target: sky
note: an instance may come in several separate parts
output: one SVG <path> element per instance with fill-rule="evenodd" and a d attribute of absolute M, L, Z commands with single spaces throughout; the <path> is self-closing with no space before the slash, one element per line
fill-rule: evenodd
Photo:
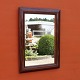
<path fill-rule="evenodd" d="M 47 15 L 41 14 L 25 14 L 25 21 L 30 19 L 31 18 L 37 18 L 35 17 L 40 18 L 44 19 L 42 18 L 51 19 L 55 18 L 55 15 L 49 15 L 45 14 Z"/>

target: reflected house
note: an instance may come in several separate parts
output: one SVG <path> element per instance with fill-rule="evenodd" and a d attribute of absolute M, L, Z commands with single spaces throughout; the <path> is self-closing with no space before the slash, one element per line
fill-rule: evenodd
<path fill-rule="evenodd" d="M 42 36 L 46 34 L 50 34 L 54 36 L 54 23 L 53 22 L 43 21 L 26 21 L 25 24 L 25 40 L 29 40 L 30 43 L 34 44 L 38 43 L 37 42 L 40 38 Z M 31 33 L 30 36 L 27 37 L 27 32 L 30 32 Z"/>
<path fill-rule="evenodd" d="M 27 29 L 30 28 L 32 32 L 32 35 L 35 36 L 41 36 L 45 34 L 50 34 L 54 35 L 54 23 L 53 22 L 41 21 L 26 21 L 25 24 L 25 29 L 26 31 L 25 30 L 25 35 L 27 30 L 26 29 Z"/>

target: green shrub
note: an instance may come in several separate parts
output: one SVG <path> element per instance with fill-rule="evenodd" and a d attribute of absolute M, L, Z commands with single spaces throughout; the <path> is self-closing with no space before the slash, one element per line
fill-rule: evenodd
<path fill-rule="evenodd" d="M 36 50 L 34 53 L 32 49 L 28 50 L 27 48 L 25 51 L 25 60 L 29 60 L 36 59 L 38 54 Z"/>
<path fill-rule="evenodd" d="M 53 55 L 54 47 L 54 39 L 53 35 L 45 35 L 41 37 L 38 44 L 39 54 L 40 55 Z"/>
<path fill-rule="evenodd" d="M 36 50 L 34 53 L 32 49 L 28 50 L 26 48 L 25 52 L 25 56 L 38 56 L 36 55 L 38 54 Z"/>

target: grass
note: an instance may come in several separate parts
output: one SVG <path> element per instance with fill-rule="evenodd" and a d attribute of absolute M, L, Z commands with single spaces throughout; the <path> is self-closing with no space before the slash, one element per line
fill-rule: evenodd
<path fill-rule="evenodd" d="M 37 56 L 25 56 L 25 59 L 28 60 L 37 59 Z"/>
<path fill-rule="evenodd" d="M 38 55 L 36 56 L 25 56 L 25 60 L 35 60 L 47 58 L 50 56 L 48 55 Z"/>

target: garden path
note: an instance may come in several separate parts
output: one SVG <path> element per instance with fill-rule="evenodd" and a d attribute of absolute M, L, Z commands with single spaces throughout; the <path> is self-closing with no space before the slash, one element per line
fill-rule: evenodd
<path fill-rule="evenodd" d="M 54 63 L 54 58 L 48 58 L 48 59 L 36 60 L 29 61 L 25 61 L 25 66 L 29 66 L 40 65 L 46 64 L 50 64 Z"/>

